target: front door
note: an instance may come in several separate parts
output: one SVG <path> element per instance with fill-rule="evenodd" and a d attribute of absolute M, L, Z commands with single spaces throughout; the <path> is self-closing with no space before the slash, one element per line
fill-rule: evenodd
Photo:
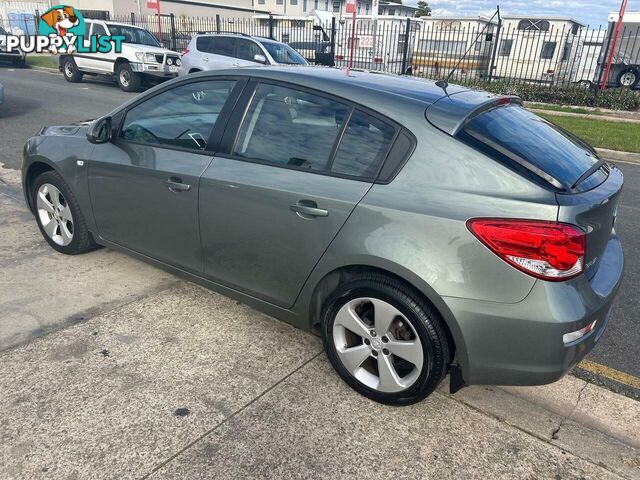
<path fill-rule="evenodd" d="M 121 128 L 113 142 L 96 146 L 88 166 L 90 195 L 99 235 L 105 239 L 151 257 L 193 272 L 202 272 L 202 257 L 198 221 L 199 178 L 212 160 L 209 142 L 218 117 L 226 102 L 238 92 L 232 93 L 236 82 L 232 80 L 212 80 L 183 84 L 155 95 L 128 109 Z"/>
<path fill-rule="evenodd" d="M 200 196 L 200 219 L 206 275 L 213 280 L 284 307 L 291 307 L 306 279 L 357 204 L 370 188 L 385 157 L 395 133 L 394 127 L 329 97 L 265 83 L 258 85 L 239 129 L 231 121 L 225 143 L 230 149 L 224 154 L 218 154 L 202 176 Z"/>

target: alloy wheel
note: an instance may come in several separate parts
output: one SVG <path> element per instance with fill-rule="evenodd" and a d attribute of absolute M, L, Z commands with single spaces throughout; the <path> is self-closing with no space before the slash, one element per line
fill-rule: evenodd
<path fill-rule="evenodd" d="M 66 246 L 70 244 L 73 239 L 74 228 L 73 217 L 69 206 L 66 200 L 58 188 L 50 184 L 45 183 L 39 187 L 36 200 L 39 219 L 43 229 L 49 238 L 55 243 L 61 246 Z"/>
<path fill-rule="evenodd" d="M 337 354 L 344 367 L 361 383 L 377 391 L 390 393 L 402 391 L 410 387 L 419 378 L 425 360 L 422 344 L 413 326 L 399 310 L 388 302 L 374 298 L 357 298 L 349 301 L 340 308 L 335 318 L 332 331 L 333 339 Z"/>

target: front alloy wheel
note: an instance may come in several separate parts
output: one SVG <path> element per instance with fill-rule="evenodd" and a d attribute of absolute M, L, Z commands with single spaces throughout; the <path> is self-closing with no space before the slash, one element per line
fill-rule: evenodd
<path fill-rule="evenodd" d="M 37 195 L 37 209 L 39 218 L 43 229 L 50 239 L 58 245 L 63 246 L 69 245 L 73 239 L 74 226 L 73 219 L 70 208 L 66 200 L 58 188 L 50 184 L 46 183 L 39 187 Z"/>

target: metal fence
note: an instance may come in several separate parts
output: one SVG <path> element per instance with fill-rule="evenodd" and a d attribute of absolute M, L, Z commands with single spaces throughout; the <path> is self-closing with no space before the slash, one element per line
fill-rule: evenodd
<path fill-rule="evenodd" d="M 473 19 L 405 18 L 380 16 L 375 22 L 369 17 L 357 18 L 355 29 L 350 19 L 319 23 L 315 17 L 300 17 L 292 18 L 264 15 L 240 18 L 221 17 L 192 17 L 171 15 L 143 16 L 132 14 L 112 17 L 107 20 L 143 27 L 153 33 L 164 46 L 179 52 L 185 48 L 194 34 L 209 32 L 234 32 L 274 39 L 289 44 L 312 62 L 373 70 L 441 79 L 450 73 L 453 82 L 498 81 L 541 84 L 551 87 L 574 85 L 598 85 L 602 82 L 603 68 L 611 43 L 613 24 L 592 28 L 569 22 L 538 20 L 505 21 L 477 18 Z M 610 86 L 618 86 L 625 72 L 640 64 L 640 24 L 625 24 L 614 55 L 613 67 L 606 82 Z M 0 17 L 0 23 L 8 30 L 16 26 L 16 22 Z M 91 18 L 91 11 L 84 11 L 85 17 Z M 351 46 L 352 30 L 355 41 Z"/>

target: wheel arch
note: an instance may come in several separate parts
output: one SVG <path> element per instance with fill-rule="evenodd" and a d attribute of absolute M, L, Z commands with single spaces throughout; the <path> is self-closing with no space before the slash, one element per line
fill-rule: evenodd
<path fill-rule="evenodd" d="M 392 278 L 408 286 L 424 299 L 435 310 L 440 314 L 444 321 L 444 327 L 450 347 L 451 360 L 457 357 L 459 361 L 466 363 L 466 350 L 462 333 L 452 313 L 446 304 L 428 284 L 411 272 L 399 265 L 377 265 L 373 262 L 347 264 L 334 268 L 320 276 L 318 280 L 312 282 L 313 288 L 309 286 L 306 294 L 301 294 L 303 304 L 308 306 L 308 329 L 316 334 L 320 331 L 321 311 L 323 303 L 337 288 L 341 283 L 368 274 L 375 273 Z"/>
<path fill-rule="evenodd" d="M 195 73 L 201 72 L 202 70 L 198 68 L 191 68 L 188 73 L 190 74 Z"/>
<path fill-rule="evenodd" d="M 116 73 L 117 73 L 119 66 L 125 63 L 130 63 L 130 62 L 127 58 L 123 57 L 119 57 L 115 60 L 113 70 L 114 75 Z"/>
<path fill-rule="evenodd" d="M 61 173 L 55 168 L 54 164 L 44 157 L 40 157 L 32 161 L 28 166 L 24 174 L 23 183 L 23 187 L 28 207 L 31 212 L 35 214 L 35 209 L 32 200 L 32 196 L 31 194 L 34 182 L 37 177 L 43 173 L 49 171 L 55 171 Z"/>

